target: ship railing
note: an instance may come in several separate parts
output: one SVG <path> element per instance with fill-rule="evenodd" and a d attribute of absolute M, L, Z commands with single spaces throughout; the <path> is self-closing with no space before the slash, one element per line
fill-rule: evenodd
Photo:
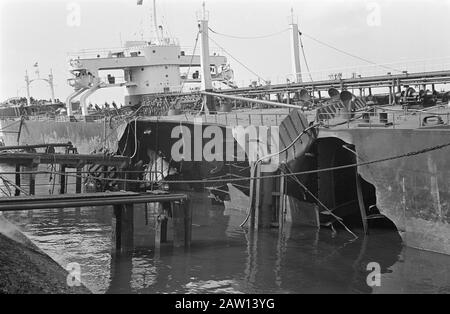
<path fill-rule="evenodd" d="M 356 127 L 373 128 L 398 128 L 400 124 L 404 127 L 413 128 L 434 126 L 441 125 L 450 125 L 450 111 L 445 109 L 437 110 L 429 112 L 417 110 L 411 111 L 407 109 L 391 111 L 387 110 L 372 110 L 347 113 L 343 112 L 331 113 L 316 113 L 316 121 L 321 122 L 324 126 L 329 128 L 334 127 L 343 127 L 352 128 Z"/>
<path fill-rule="evenodd" d="M 180 51 L 184 53 L 185 55 L 190 56 L 194 54 L 194 46 L 182 46 L 181 48 L 180 46 Z M 221 49 L 217 47 L 210 47 L 209 52 L 210 52 L 210 56 L 223 56 L 225 55 Z M 200 53 L 199 47 L 197 47 L 195 51 L 198 56 Z"/>
<path fill-rule="evenodd" d="M 279 125 L 283 120 L 289 113 L 289 110 L 286 110 L 275 113 L 260 113 L 256 112 L 254 113 L 234 111 L 230 112 L 217 112 L 216 114 L 208 115 L 198 115 L 199 111 L 191 110 L 183 111 L 181 117 L 183 117 L 183 113 L 186 121 L 197 121 L 203 123 L 214 123 L 216 124 L 233 126 L 240 125 L 249 125 L 264 126 Z"/>
<path fill-rule="evenodd" d="M 76 115 L 74 120 L 70 118 L 66 115 L 29 115 L 24 117 L 26 121 L 33 121 L 56 122 L 65 122 L 82 121 L 86 121 L 85 117 L 80 115 Z M 105 119 L 109 121 L 111 116 L 101 115 L 89 115 L 88 118 L 89 122 L 104 123 Z M 1 120 L 10 120 L 12 121 L 19 120 L 23 117 L 19 116 L 1 116 Z M 113 117 L 118 120 L 124 119 L 126 117 L 122 115 L 114 115 Z"/>
<path fill-rule="evenodd" d="M 146 43 L 144 44 L 138 44 L 126 47 L 111 47 L 97 48 L 83 49 L 76 51 L 72 51 L 67 53 L 67 57 L 70 59 L 85 59 L 110 57 L 112 53 L 113 54 L 122 53 L 124 57 L 128 57 L 132 56 L 130 52 L 136 52 L 134 51 L 150 46 Z M 177 38 L 165 38 L 161 39 L 153 38 L 148 41 L 151 45 L 177 46 L 179 46 L 179 42 Z"/>
<path fill-rule="evenodd" d="M 345 67 L 337 67 L 309 72 L 314 81 L 331 80 L 350 79 L 355 78 L 375 76 L 380 76 L 389 74 L 413 73 L 439 71 L 445 71 L 450 69 L 450 56 L 446 57 L 426 59 L 408 60 L 401 62 L 396 62 L 384 63 L 377 65 L 369 65 Z M 281 75 L 274 78 L 267 78 L 275 84 L 286 83 L 287 78 L 292 83 L 295 79 L 293 74 L 287 74 L 283 76 Z M 304 82 L 310 81 L 310 76 L 306 72 L 301 74 Z"/>
<path fill-rule="evenodd" d="M 78 59 L 95 58 L 98 56 L 102 57 L 106 56 L 110 53 L 125 51 L 127 49 L 123 47 L 111 47 L 109 48 L 98 48 L 86 49 L 82 49 L 78 51 L 74 51 L 67 53 L 68 58 L 71 59 Z"/>

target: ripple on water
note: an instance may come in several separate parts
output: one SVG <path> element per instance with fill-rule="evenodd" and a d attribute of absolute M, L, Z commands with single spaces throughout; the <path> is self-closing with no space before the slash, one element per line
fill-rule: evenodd
<path fill-rule="evenodd" d="M 136 233 L 142 241 L 132 255 L 111 259 L 111 211 L 103 207 L 60 210 L 34 211 L 30 213 L 20 212 L 4 214 L 22 230 L 43 250 L 64 267 L 69 263 L 78 262 L 81 267 L 83 283 L 95 293 L 271 293 L 340 292 L 378 293 L 385 292 L 450 292 L 450 256 L 403 248 L 398 233 L 373 231 L 369 237 L 354 241 L 344 232 L 338 232 L 337 238 L 332 238 L 329 230 L 323 229 L 319 232 L 313 229 L 288 227 L 280 234 L 277 229 L 263 230 L 256 236 L 239 227 L 245 214 L 226 211 L 221 207 L 204 205 L 195 208 L 192 249 L 188 252 L 164 246 L 159 255 L 155 255 L 151 240 L 154 232 L 151 217 L 147 223 L 143 209 L 137 208 L 135 216 Z M 366 283 L 367 272 L 366 267 L 369 262 L 377 262 L 382 266 L 381 287 L 369 288 Z"/>

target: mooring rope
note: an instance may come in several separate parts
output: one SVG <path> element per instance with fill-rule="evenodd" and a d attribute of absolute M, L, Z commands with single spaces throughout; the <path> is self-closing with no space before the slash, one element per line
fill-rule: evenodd
<path fill-rule="evenodd" d="M 296 172 L 289 174 L 283 174 L 269 175 L 262 177 L 251 176 L 247 177 L 231 178 L 227 179 L 226 183 L 235 182 L 239 182 L 253 180 L 257 180 L 273 178 L 287 177 L 293 175 L 299 175 L 312 174 L 331 171 L 364 166 L 372 164 L 384 162 L 397 159 L 410 157 L 426 153 L 444 148 L 450 146 L 450 142 L 444 144 L 428 147 L 423 149 L 389 157 L 358 163 L 318 169 Z M 179 183 L 194 184 L 220 183 L 224 183 L 224 179 L 215 179 L 211 180 L 207 179 L 201 179 L 199 180 L 161 180 L 160 183 Z M 50 173 L 75 177 L 83 177 L 80 175 L 52 171 L 29 171 L 20 173 L 25 174 L 41 174 Z M 145 180 L 112 178 L 102 178 L 101 180 L 117 181 L 139 183 L 149 182 Z M 2 172 L 2 174 L 14 174 L 17 172 Z M 129 172 L 131 173 L 136 172 L 143 172 L 141 171 L 123 171 L 124 173 Z"/>

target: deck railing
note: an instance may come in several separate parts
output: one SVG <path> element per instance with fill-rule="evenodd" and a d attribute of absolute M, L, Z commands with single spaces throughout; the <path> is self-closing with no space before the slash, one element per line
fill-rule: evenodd
<path fill-rule="evenodd" d="M 450 125 L 450 111 L 443 108 L 428 112 L 423 110 L 405 110 L 375 109 L 374 110 L 362 111 L 347 113 L 343 112 L 329 113 L 318 113 L 316 116 L 316 121 L 322 122 L 324 126 L 329 128 L 337 126 L 351 128 L 357 127 L 374 128 L 393 128 L 393 129 L 401 127 L 413 128 L 432 127 L 446 125 Z"/>

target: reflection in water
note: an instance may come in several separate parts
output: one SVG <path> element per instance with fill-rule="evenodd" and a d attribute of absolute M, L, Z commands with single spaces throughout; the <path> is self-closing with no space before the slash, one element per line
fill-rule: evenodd
<path fill-rule="evenodd" d="M 153 231 L 152 215 L 145 223 L 145 208 L 138 208 L 136 216 L 137 235 L 141 238 L 146 237 L 149 241 L 138 241 L 139 245 L 131 255 L 112 258 L 110 254 L 111 211 L 107 208 L 84 208 L 80 209 L 35 211 L 30 215 L 26 213 L 9 213 L 8 217 L 19 225 L 33 241 L 63 266 L 70 262 L 77 262 L 81 264 L 83 282 L 95 292 L 102 293 L 303 293 L 318 292 L 322 293 L 421 292 L 450 292 L 450 257 L 443 255 L 402 248 L 400 238 L 395 231 L 372 231 L 371 235 L 354 241 L 343 231 L 333 238 L 327 229 L 319 231 L 307 228 L 292 228 L 261 230 L 257 234 L 238 228 L 244 216 L 238 212 L 227 211 L 217 206 L 206 206 L 202 199 L 195 209 L 192 248 L 187 252 L 183 249 L 176 249 L 167 244 L 156 255 L 151 242 Z M 381 287 L 370 288 L 366 283 L 366 278 L 369 273 L 366 269 L 368 262 L 378 262 L 381 267 Z"/>
<path fill-rule="evenodd" d="M 135 250 L 131 255 L 111 258 L 111 208 L 104 207 L 19 212 L 4 214 L 14 222 L 43 250 L 63 266 L 75 261 L 81 265 L 82 280 L 93 292 L 100 293 L 326 293 L 440 292 L 450 293 L 450 256 L 401 247 L 401 239 L 397 232 L 382 230 L 371 230 L 371 235 L 354 240 L 346 232 L 341 232 L 333 239 L 328 229 L 293 228 L 286 225 L 283 230 L 273 229 L 261 230 L 255 234 L 238 227 L 246 215 L 240 212 L 227 210 L 220 206 L 213 206 L 203 194 L 196 194 L 192 201 L 194 210 L 192 247 L 188 252 L 181 248 L 173 248 L 169 243 L 156 252 L 153 247 L 155 210 L 151 207 L 137 206 L 135 216 Z M 381 287 L 370 287 L 365 283 L 369 272 L 366 268 L 369 262 L 378 262 L 381 268 Z M 171 226 L 169 222 L 168 240 L 171 241 Z"/>

